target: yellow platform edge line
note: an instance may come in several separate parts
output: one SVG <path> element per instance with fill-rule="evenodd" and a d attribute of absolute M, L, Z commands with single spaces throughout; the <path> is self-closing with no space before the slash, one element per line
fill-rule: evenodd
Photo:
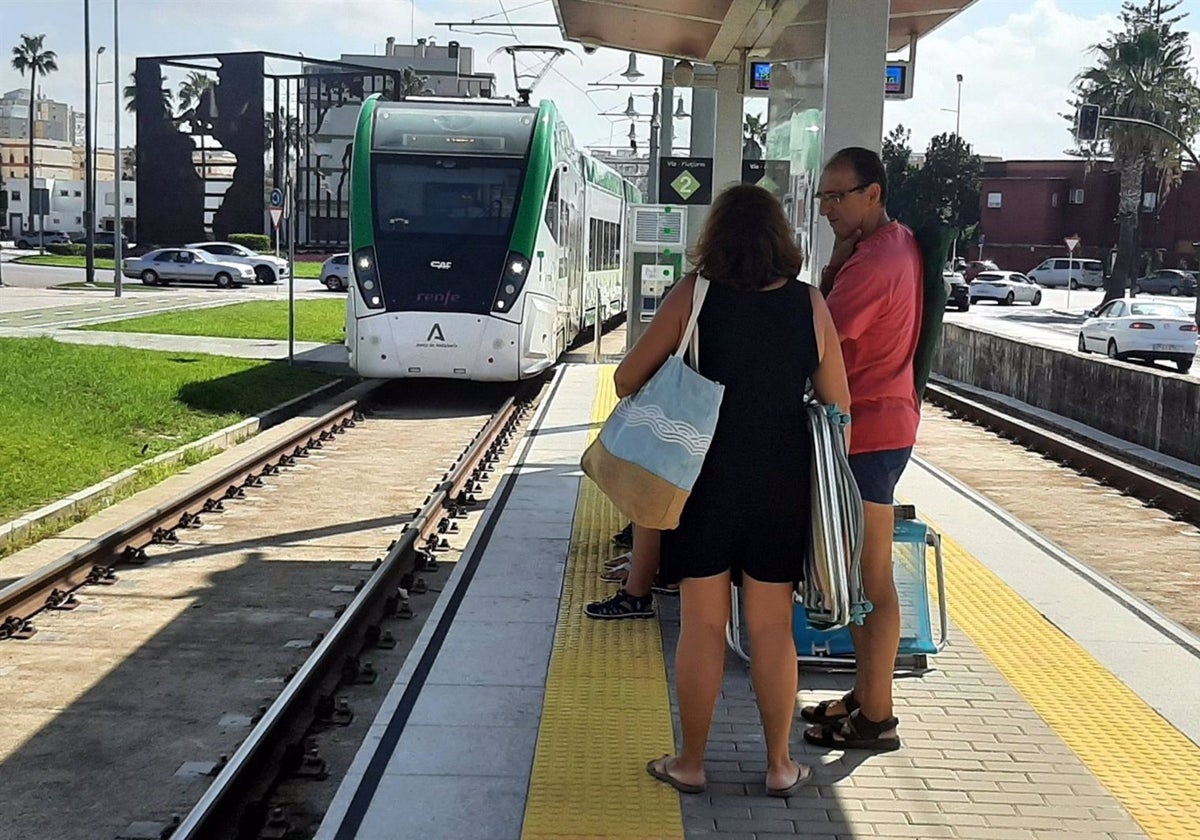
<path fill-rule="evenodd" d="M 1200 748 L 1158 713 L 1082 647 L 1040 613 L 979 560 L 943 533 L 948 608 L 953 621 L 1153 840 L 1182 840 L 1200 837 Z M 936 529 L 937 523 L 925 518 Z"/>
<path fill-rule="evenodd" d="M 598 579 L 603 563 L 613 555 L 610 537 L 626 523 L 589 478 L 581 481 L 522 832 L 522 840 L 684 840 L 679 794 L 648 776 L 644 765 L 650 758 L 675 751 L 666 664 L 657 620 L 593 621 L 582 615 L 583 606 L 616 590 Z M 595 425 L 589 443 L 616 404 L 611 364 L 598 367 L 599 382 L 592 414 Z"/>

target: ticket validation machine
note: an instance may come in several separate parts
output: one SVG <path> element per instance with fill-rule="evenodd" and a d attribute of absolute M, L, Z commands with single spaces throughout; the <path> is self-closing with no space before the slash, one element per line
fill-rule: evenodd
<path fill-rule="evenodd" d="M 630 205 L 626 229 L 628 233 L 625 286 L 626 292 L 626 349 L 631 348 L 653 318 L 670 288 L 684 275 L 684 252 L 686 244 L 685 215 L 678 205 Z"/>

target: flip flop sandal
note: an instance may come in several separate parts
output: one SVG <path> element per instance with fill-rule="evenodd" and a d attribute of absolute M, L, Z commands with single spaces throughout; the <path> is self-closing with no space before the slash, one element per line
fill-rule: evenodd
<path fill-rule="evenodd" d="M 610 569 L 622 566 L 626 566 L 631 563 L 631 553 L 627 552 L 614 557 L 609 560 L 605 561 L 604 565 L 606 569 Z"/>
<path fill-rule="evenodd" d="M 690 794 L 696 794 L 703 793 L 706 789 L 706 783 L 698 785 L 685 783 L 670 774 L 667 767 L 668 762 L 674 757 L 665 754 L 659 758 L 651 760 L 646 766 L 647 772 L 654 778 L 671 786 L 681 793 Z"/>
<path fill-rule="evenodd" d="M 846 709 L 846 713 L 835 715 L 829 713 L 830 706 L 840 701 L 822 701 L 814 706 L 803 706 L 799 714 L 805 721 L 822 726 L 827 725 L 836 725 L 859 709 L 860 705 L 854 696 L 853 691 L 849 691 L 840 700 Z"/>
<path fill-rule="evenodd" d="M 628 577 L 629 569 L 629 565 L 624 565 L 605 570 L 600 573 L 599 577 L 602 581 L 610 583 L 625 583 Z"/>
<path fill-rule="evenodd" d="M 798 775 L 796 781 L 784 788 L 773 788 L 769 786 L 766 787 L 767 796 L 779 798 L 787 798 L 796 794 L 804 787 L 812 781 L 814 775 L 811 767 L 798 763 Z"/>
<path fill-rule="evenodd" d="M 805 741 L 816 746 L 834 749 L 859 749 L 879 751 L 894 751 L 901 747 L 900 738 L 896 735 L 881 737 L 882 733 L 897 727 L 899 723 L 898 718 L 890 717 L 880 722 L 871 721 L 864 716 L 860 709 L 837 724 L 829 724 L 808 729 L 804 733 Z"/>

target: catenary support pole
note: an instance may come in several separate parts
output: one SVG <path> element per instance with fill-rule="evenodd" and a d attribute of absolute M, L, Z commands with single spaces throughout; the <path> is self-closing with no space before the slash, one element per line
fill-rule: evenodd
<path fill-rule="evenodd" d="M 92 74 L 90 27 L 90 0 L 84 0 L 83 6 L 84 22 L 84 59 L 85 145 L 84 167 L 85 179 L 83 222 L 85 234 L 85 282 L 90 285 L 95 283 L 95 235 L 93 217 L 94 210 L 91 200 L 93 188 L 94 175 L 91 164 L 93 148 L 92 135 L 93 109 L 85 105 L 91 100 Z"/>
<path fill-rule="evenodd" d="M 120 79 L 119 20 L 119 0 L 113 0 L 113 49 L 114 151 L 114 252 L 114 297 L 122 297 L 122 262 L 123 258 L 122 237 L 122 165 L 120 143 L 121 100 L 119 83 Z"/>

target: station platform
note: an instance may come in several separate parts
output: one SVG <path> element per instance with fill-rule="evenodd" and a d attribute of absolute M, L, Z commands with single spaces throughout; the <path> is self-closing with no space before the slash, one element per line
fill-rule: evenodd
<path fill-rule="evenodd" d="M 918 459 L 908 468 L 898 493 L 943 536 L 951 623 L 949 643 L 924 672 L 899 676 L 895 687 L 903 749 L 886 754 L 817 750 L 803 743 L 799 718 L 793 731 L 794 757 L 815 767 L 815 783 L 787 801 L 764 795 L 765 754 L 747 665 L 730 653 L 709 749 L 706 793 L 684 797 L 646 774 L 647 760 L 674 751 L 677 735 L 671 674 L 678 619 L 678 599 L 657 596 L 658 621 L 590 621 L 582 606 L 614 591 L 597 576 L 624 521 L 578 467 L 580 455 L 615 403 L 611 365 L 562 365 L 422 631 L 316 835 L 320 840 L 626 838 L 898 838 L 1182 840 L 1200 837 L 1200 640 L 1011 518 L 963 485 Z M 851 685 L 849 674 L 804 668 L 799 681 L 805 702 L 838 697 Z"/>

